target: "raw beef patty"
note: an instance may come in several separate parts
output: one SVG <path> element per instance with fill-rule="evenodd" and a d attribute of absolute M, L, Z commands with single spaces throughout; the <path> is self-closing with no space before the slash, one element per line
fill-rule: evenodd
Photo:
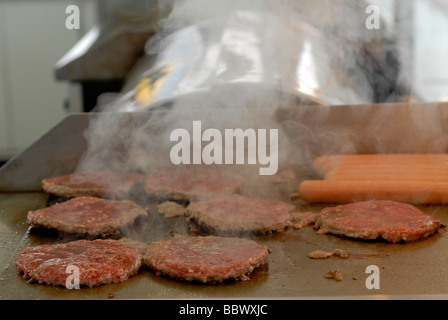
<path fill-rule="evenodd" d="M 230 196 L 215 198 L 210 200 L 197 202 L 188 206 L 186 216 L 191 219 L 200 226 L 210 229 L 210 231 L 227 233 L 242 232 L 267 233 L 281 231 L 291 225 L 291 216 L 289 213 L 289 207 L 286 203 L 256 199 L 234 194 Z"/>
<path fill-rule="evenodd" d="M 144 264 L 154 270 L 157 275 L 166 275 L 173 278 L 191 281 L 200 281 L 204 283 L 211 282 L 221 282 L 226 279 L 240 279 L 247 280 L 250 273 L 256 268 L 267 263 L 269 252 L 268 248 L 252 240 L 243 238 L 210 236 L 198 236 L 196 237 L 180 237 L 167 240 L 163 240 L 151 243 L 144 257 Z"/>
<path fill-rule="evenodd" d="M 108 171 L 99 171 L 95 172 L 77 172 L 70 174 L 51 178 L 43 179 L 42 182 L 43 189 L 48 193 L 70 198 L 73 197 L 85 196 L 100 197 L 109 197 L 118 198 L 127 196 L 133 189 L 136 185 L 143 181 L 143 177 L 141 174 L 135 173 Z"/>
<path fill-rule="evenodd" d="M 394 242 L 419 240 L 427 237 L 435 233 L 441 227 L 441 222 L 437 219 L 429 215 L 412 205 L 388 200 L 371 200 L 325 208 L 320 213 L 315 224 L 315 228 L 318 229 L 318 233 L 322 234 L 329 233 L 353 238 L 364 239 L 373 239 L 382 238 L 387 241 Z"/>
<path fill-rule="evenodd" d="M 28 212 L 27 221 L 32 227 L 42 227 L 52 229 L 71 234 L 79 234 L 93 236 L 102 236 L 102 237 L 119 233 L 121 228 L 133 224 L 136 219 L 141 216 L 146 216 L 147 212 L 141 207 L 129 200 L 110 200 L 91 197 L 79 197 L 42 209 Z"/>
<path fill-rule="evenodd" d="M 185 169 L 161 171 L 150 175 L 145 178 L 145 189 L 148 195 L 159 199 L 181 201 L 192 201 L 205 198 L 208 198 L 224 194 L 238 193 L 241 188 L 241 182 L 237 176 L 217 170 L 207 169 Z"/>
<path fill-rule="evenodd" d="M 73 241 L 64 244 L 44 245 L 29 247 L 25 249 L 20 253 L 16 262 L 16 267 L 19 273 L 23 273 L 24 277 L 36 282 L 65 287 L 67 280 L 71 273 L 67 273 L 67 266 L 77 267 L 79 271 L 79 286 L 85 285 L 91 287 L 105 284 L 123 282 L 138 271 L 142 263 L 142 255 L 135 249 L 118 241 L 97 239 L 92 241 L 86 240 Z"/>

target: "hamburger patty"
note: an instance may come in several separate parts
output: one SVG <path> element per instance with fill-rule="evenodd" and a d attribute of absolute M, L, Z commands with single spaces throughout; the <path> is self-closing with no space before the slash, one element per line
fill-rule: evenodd
<path fill-rule="evenodd" d="M 387 241 L 391 242 L 410 241 L 422 239 L 434 234 L 441 227 L 441 222 L 437 219 L 429 215 L 412 205 L 388 200 L 370 200 L 325 208 L 320 213 L 315 224 L 319 234 L 324 234 L 329 233 L 353 238 L 364 239 L 373 239 L 382 238 Z"/>
<path fill-rule="evenodd" d="M 143 181 L 143 175 L 136 173 L 121 172 L 111 171 L 98 171 L 94 172 L 77 172 L 70 174 L 51 178 L 43 179 L 42 182 L 43 189 L 48 193 L 69 198 L 74 197 L 86 196 L 99 197 L 122 197 L 127 195 L 138 184 Z"/>
<path fill-rule="evenodd" d="M 200 199 L 213 197 L 219 195 L 237 193 L 241 190 L 241 182 L 238 177 L 222 171 L 202 168 L 203 169 L 189 169 L 161 171 L 150 175 L 145 178 L 145 189 L 148 195 L 159 199 L 181 201 L 192 201 Z"/>
<path fill-rule="evenodd" d="M 154 270 L 157 275 L 166 275 L 177 279 L 181 279 L 189 281 L 200 281 L 204 283 L 211 282 L 221 282 L 227 279 L 238 279 L 247 280 L 249 275 L 254 269 L 267 263 L 269 254 L 268 248 L 252 240 L 243 238 L 208 236 L 199 236 L 197 237 L 181 237 L 154 242 L 150 244 L 143 259 L 144 264 Z"/>
<path fill-rule="evenodd" d="M 129 200 L 110 200 L 91 197 L 79 197 L 42 209 L 28 212 L 27 221 L 32 227 L 43 227 L 71 234 L 85 234 L 91 236 L 106 236 L 119 233 L 120 229 L 126 226 L 133 224 L 136 219 L 141 216 L 146 216 L 147 212 L 141 207 Z"/>
<path fill-rule="evenodd" d="M 67 280 L 70 274 L 66 272 L 68 266 L 76 266 L 79 270 L 79 285 L 85 285 L 91 287 L 111 283 L 123 282 L 130 276 L 136 273 L 142 264 L 142 255 L 135 249 L 118 241 L 97 239 L 92 241 L 86 240 L 73 241 L 64 244 L 44 245 L 29 247 L 25 249 L 20 253 L 16 262 L 16 267 L 19 273 L 23 273 L 24 277 L 41 284 L 43 283 L 58 286 L 66 286 Z"/>
<path fill-rule="evenodd" d="M 191 219 L 200 226 L 210 229 L 215 232 L 231 232 L 229 233 L 240 232 L 269 233 L 283 230 L 287 227 L 291 225 L 291 216 L 289 213 L 289 207 L 286 203 L 256 199 L 250 198 L 235 194 L 230 196 L 215 198 L 210 200 L 197 202 L 189 205 L 187 209 L 186 216 Z"/>

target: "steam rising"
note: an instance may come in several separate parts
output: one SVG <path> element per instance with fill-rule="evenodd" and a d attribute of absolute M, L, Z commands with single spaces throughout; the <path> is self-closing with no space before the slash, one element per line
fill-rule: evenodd
<path fill-rule="evenodd" d="M 443 135 L 446 116 L 435 103 L 422 110 L 405 104 L 397 109 L 368 105 L 375 101 L 374 88 L 386 86 L 377 81 L 394 82 L 390 77 L 372 78 L 373 67 L 365 53 L 374 44 L 381 46 L 382 30 L 367 30 L 364 24 L 366 3 L 359 1 L 281 1 L 191 0 L 186 1 L 160 1 L 161 5 L 172 9 L 168 17 L 160 22 L 160 32 L 148 41 L 146 50 L 149 55 L 165 54 L 166 38 L 185 28 L 197 25 L 212 25 L 217 21 L 230 21 L 229 28 L 213 32 L 209 34 L 201 34 L 203 42 L 212 38 L 218 59 L 209 61 L 199 60 L 190 62 L 197 64 L 177 66 L 189 71 L 172 93 L 172 99 L 155 105 L 150 112 L 121 113 L 125 92 L 122 97 L 98 107 L 99 114 L 94 117 L 85 135 L 88 141 L 88 149 L 78 167 L 79 171 L 106 169 L 137 172 L 148 174 L 163 169 L 180 169 L 170 162 L 169 152 L 173 144 L 169 138 L 172 130 L 179 128 L 191 130 L 193 120 L 201 120 L 204 128 L 215 128 L 222 131 L 227 128 L 279 129 L 279 171 L 293 169 L 298 179 L 287 185 L 274 183 L 271 178 L 258 176 L 258 165 L 221 165 L 215 169 L 229 168 L 247 177 L 245 193 L 252 196 L 280 198 L 295 189 L 297 181 L 310 174 L 310 165 L 316 156 L 327 153 L 384 152 L 444 152 L 448 141 Z M 303 33 L 297 33 L 296 22 L 305 23 L 325 36 L 324 47 L 313 47 Z M 367 105 L 357 107 L 346 106 L 356 97 Z M 189 92 L 184 89 L 193 83 L 197 91 Z M 301 94 L 297 94 L 297 82 L 302 83 Z M 329 107 L 325 101 L 340 106 Z M 299 78 L 312 74 L 314 78 Z M 328 55 L 337 60 L 326 60 Z M 384 101 L 393 99 L 388 95 Z M 209 69 L 198 69 L 205 66 Z"/>

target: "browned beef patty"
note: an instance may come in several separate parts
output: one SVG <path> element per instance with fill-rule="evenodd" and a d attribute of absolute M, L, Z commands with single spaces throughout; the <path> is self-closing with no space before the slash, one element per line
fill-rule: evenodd
<path fill-rule="evenodd" d="M 370 200 L 325 208 L 320 213 L 315 224 L 315 228 L 318 229 L 318 233 L 323 234 L 327 233 L 361 239 L 375 239 L 382 238 L 387 241 L 394 242 L 419 240 L 427 237 L 435 233 L 441 227 L 441 222 L 437 219 L 429 215 L 412 205 L 388 200 Z"/>
<path fill-rule="evenodd" d="M 48 193 L 69 198 L 82 196 L 103 197 L 122 197 L 128 195 L 136 185 L 143 181 L 143 175 L 136 173 L 110 171 L 97 171 L 95 172 L 76 172 L 71 174 L 50 178 L 43 179 L 42 182 L 43 189 Z"/>
<path fill-rule="evenodd" d="M 67 266 L 74 266 L 78 268 L 79 272 L 79 286 L 83 285 L 91 287 L 111 283 L 117 283 L 125 281 L 130 276 L 136 273 L 142 264 L 142 256 L 137 250 L 118 241 L 97 239 L 92 241 L 86 240 L 73 241 L 64 244 L 44 245 L 29 247 L 25 249 L 20 253 L 16 262 L 16 267 L 19 273 L 23 273 L 23 276 L 33 281 L 58 286 L 66 286 L 67 280 L 71 273 L 67 273 Z"/>
<path fill-rule="evenodd" d="M 157 275 L 166 275 L 177 279 L 181 279 L 189 281 L 199 281 L 204 283 L 211 282 L 221 282 L 227 279 L 240 279 L 247 280 L 249 275 L 254 269 L 267 263 L 269 254 L 268 248 L 252 240 L 243 238 L 210 236 L 199 236 L 195 237 L 180 237 L 167 240 L 163 240 L 151 243 L 144 257 L 144 264 L 154 270 Z"/>
<path fill-rule="evenodd" d="M 165 200 L 186 201 L 192 201 L 205 198 L 210 198 L 219 195 L 237 193 L 241 191 L 241 182 L 239 177 L 224 171 L 209 169 L 200 168 L 196 169 L 188 169 L 170 170 L 162 171 L 149 175 L 145 179 L 145 190 L 149 196 Z"/>
<path fill-rule="evenodd" d="M 236 194 L 230 196 L 215 198 L 210 200 L 193 203 L 188 206 L 186 216 L 191 219 L 200 226 L 205 227 L 211 231 L 227 233 L 243 232 L 266 233 L 281 231 L 291 225 L 291 216 L 289 213 L 289 207 L 286 203 L 250 198 Z"/>
<path fill-rule="evenodd" d="M 136 219 L 141 216 L 146 216 L 147 212 L 140 206 L 129 200 L 110 200 L 91 197 L 78 197 L 54 205 L 43 209 L 28 212 L 27 221 L 32 227 L 42 227 L 52 229 L 71 234 L 79 234 L 93 236 L 106 236 L 119 233 L 122 228 L 133 224 Z"/>

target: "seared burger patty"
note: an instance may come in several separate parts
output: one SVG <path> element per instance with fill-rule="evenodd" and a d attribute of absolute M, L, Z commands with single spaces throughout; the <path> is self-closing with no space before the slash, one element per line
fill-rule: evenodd
<path fill-rule="evenodd" d="M 286 203 L 250 198 L 235 194 L 230 196 L 215 198 L 210 200 L 193 203 L 188 206 L 186 216 L 199 225 L 217 232 L 243 232 L 266 233 L 281 231 L 292 224 L 289 212 L 289 207 Z"/>
<path fill-rule="evenodd" d="M 120 229 L 126 226 L 133 224 L 136 219 L 141 216 L 146 216 L 147 212 L 141 207 L 129 200 L 110 200 L 91 197 L 79 197 L 42 209 L 28 212 L 27 221 L 32 227 L 42 227 L 52 229 L 71 234 L 83 234 L 91 236 L 106 236 L 119 233 Z"/>
<path fill-rule="evenodd" d="M 364 239 L 373 239 L 382 238 L 387 241 L 394 242 L 419 240 L 427 237 L 435 233 L 441 227 L 441 222 L 437 219 L 429 215 L 412 205 L 388 200 L 370 200 L 332 207 L 326 208 L 321 211 L 314 227 L 318 229 L 318 233 L 322 234 L 329 233 L 353 238 Z"/>
<path fill-rule="evenodd" d="M 43 189 L 48 193 L 69 198 L 82 196 L 103 197 L 119 197 L 126 196 L 138 184 L 143 181 L 143 177 L 141 174 L 135 173 L 108 171 L 97 171 L 95 172 L 77 172 L 70 174 L 51 178 L 43 179 L 42 182 Z"/>
<path fill-rule="evenodd" d="M 97 239 L 92 241 L 86 240 L 73 241 L 64 244 L 44 245 L 29 247 L 23 250 L 19 255 L 16 263 L 16 267 L 19 273 L 23 273 L 23 276 L 33 281 L 58 286 L 65 286 L 70 273 L 66 272 L 68 266 L 76 266 L 79 270 L 79 285 L 85 285 L 91 287 L 105 284 L 123 282 L 138 271 L 142 263 L 142 256 L 137 250 L 126 245 L 118 241 Z"/>
<path fill-rule="evenodd" d="M 197 237 L 182 237 L 154 242 L 149 245 L 143 260 L 144 264 L 154 270 L 157 275 L 166 275 L 177 279 L 181 279 L 189 281 L 199 281 L 205 283 L 210 282 L 214 283 L 229 279 L 240 279 L 247 280 L 249 275 L 254 269 L 267 263 L 269 252 L 268 248 L 252 240 L 241 238 L 229 237 L 207 236 L 203 237 L 199 236 Z"/>
<path fill-rule="evenodd" d="M 191 201 L 226 194 L 238 193 L 241 189 L 241 182 L 237 176 L 217 170 L 199 168 L 197 169 L 186 169 L 162 171 L 149 175 L 145 179 L 145 189 L 148 195 L 158 199 L 181 201 Z"/>

